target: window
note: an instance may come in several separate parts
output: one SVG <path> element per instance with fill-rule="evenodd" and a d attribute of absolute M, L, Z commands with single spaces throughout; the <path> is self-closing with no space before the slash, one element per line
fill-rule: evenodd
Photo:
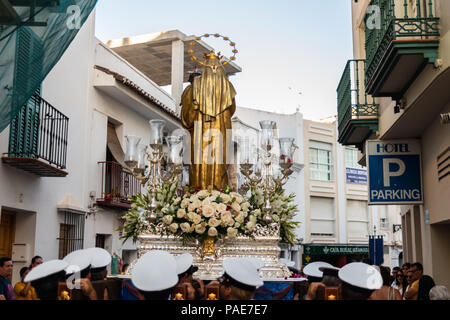
<path fill-rule="evenodd" d="M 354 149 L 346 148 L 345 151 L 345 162 L 346 168 L 352 168 L 361 169 L 365 169 L 364 167 L 358 164 L 358 151 Z"/>
<path fill-rule="evenodd" d="M 311 197 L 310 206 L 310 216 L 311 236 L 334 236 L 335 232 L 335 213 L 334 198 L 315 197 Z"/>
<path fill-rule="evenodd" d="M 369 231 L 368 206 L 367 201 L 353 200 L 347 200 L 347 233 L 349 238 L 367 238 Z"/>
<path fill-rule="evenodd" d="M 73 212 L 64 211 L 64 223 L 60 223 L 60 232 L 58 240 L 59 240 L 59 250 L 58 255 L 59 259 L 61 259 L 71 252 L 83 248 L 84 238 L 84 228 L 85 216 L 82 214 L 73 213 Z"/>
<path fill-rule="evenodd" d="M 333 181 L 333 164 L 331 148 L 331 144 L 315 142 L 310 142 L 310 177 L 312 180 Z"/>

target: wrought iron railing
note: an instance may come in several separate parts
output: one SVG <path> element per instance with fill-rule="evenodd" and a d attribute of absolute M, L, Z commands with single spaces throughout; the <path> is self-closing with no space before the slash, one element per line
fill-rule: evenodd
<path fill-rule="evenodd" d="M 379 9 L 369 10 L 365 18 L 365 35 L 366 39 L 365 43 L 366 55 L 366 84 L 370 81 L 379 64 L 392 41 L 400 39 L 408 40 L 427 39 L 439 36 L 439 18 L 435 16 L 434 0 L 371 0 L 370 5 L 376 7 L 368 7 Z"/>
<path fill-rule="evenodd" d="M 10 123 L 10 136 L 8 157 L 30 158 L 41 159 L 46 161 L 50 164 L 62 169 L 66 169 L 66 164 L 68 133 L 68 126 L 69 118 L 59 111 L 44 99 L 36 92 L 23 107 L 19 113 Z"/>
<path fill-rule="evenodd" d="M 141 192 L 141 184 L 131 173 L 124 171 L 123 167 L 119 163 L 111 161 L 103 161 L 97 163 L 100 165 L 102 174 L 101 181 L 101 201 L 124 202 L 128 202 L 128 197 Z"/>
<path fill-rule="evenodd" d="M 373 118 L 378 116 L 378 105 L 373 97 L 367 94 L 365 89 L 364 80 L 365 60 L 358 59 L 360 60 L 349 60 L 347 63 L 337 89 L 338 109 L 338 129 L 340 134 L 349 120 L 354 119 L 363 119 Z"/>

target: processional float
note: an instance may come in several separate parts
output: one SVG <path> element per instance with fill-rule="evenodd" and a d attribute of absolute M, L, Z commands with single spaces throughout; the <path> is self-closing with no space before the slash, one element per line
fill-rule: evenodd
<path fill-rule="evenodd" d="M 177 130 L 165 138 L 168 151 L 163 151 L 163 133 L 165 122 L 161 120 L 150 120 L 150 145 L 141 145 L 141 137 L 127 136 L 127 149 L 125 163 L 136 178 L 140 181 L 145 192 L 131 197 L 132 207 L 124 217 L 125 223 L 122 229 L 125 239 L 130 238 L 138 242 L 138 258 L 150 250 L 165 250 L 176 256 L 185 253 L 191 253 L 194 258 L 194 264 L 200 268 L 193 276 L 204 280 L 216 279 L 222 275 L 222 260 L 227 257 L 251 257 L 260 259 L 265 263 L 259 272 L 264 280 L 289 277 L 291 273 L 279 259 L 281 234 L 293 242 L 293 229 L 298 223 L 291 221 L 297 208 L 291 204 L 295 195 L 285 196 L 283 187 L 292 173 L 293 155 L 296 147 L 292 138 L 278 138 L 279 152 L 274 152 L 276 123 L 272 121 L 261 121 L 260 141 L 254 145 L 249 137 L 241 137 L 239 144 L 239 156 L 240 172 L 245 182 L 235 191 L 228 184 L 227 135 L 231 134 L 231 118 L 235 110 L 235 89 L 226 76 L 224 66 L 234 59 L 237 52 L 234 43 L 227 37 L 206 34 L 194 40 L 211 36 L 228 41 L 233 48 L 233 56 L 227 59 L 212 51 L 204 56 L 205 60 L 201 62 L 194 54 L 195 41 L 191 41 L 189 52 L 193 61 L 197 61 L 202 70 L 191 77 L 191 84 L 183 91 L 181 118 L 184 132 Z M 190 143 L 189 186 L 182 186 L 183 162 L 184 151 Z M 133 267 L 133 262 L 128 269 L 129 275 Z"/>

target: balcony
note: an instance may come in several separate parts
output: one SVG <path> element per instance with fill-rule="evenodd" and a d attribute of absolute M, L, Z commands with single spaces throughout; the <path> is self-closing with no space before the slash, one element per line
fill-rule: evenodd
<path fill-rule="evenodd" d="M 65 177 L 68 173 L 66 169 L 68 126 L 69 118 L 63 114 L 45 100 L 36 92 L 23 107 L 19 113 L 10 123 L 9 152 L 2 158 L 2 162 L 18 169 L 23 170 L 42 177 Z"/>
<path fill-rule="evenodd" d="M 114 207 L 127 210 L 131 207 L 131 203 L 128 198 L 128 197 L 141 192 L 141 183 L 130 173 L 125 171 L 120 164 L 112 161 L 103 161 L 98 163 L 101 169 L 101 197 L 96 200 L 97 205 L 110 207 Z"/>
<path fill-rule="evenodd" d="M 354 145 L 361 150 L 364 142 L 367 138 L 378 130 L 378 104 L 376 104 L 375 99 L 365 91 L 364 80 L 365 60 L 349 60 L 347 63 L 337 89 L 338 105 L 338 131 L 339 133 L 338 142 L 344 145 Z"/>
<path fill-rule="evenodd" d="M 367 92 L 375 97 L 390 97 L 394 100 L 400 100 L 406 91 L 421 71 L 429 64 L 434 64 L 438 57 L 439 37 L 439 18 L 434 16 L 434 0 L 419 1 L 403 0 L 371 0 L 370 5 L 380 9 L 374 11 L 368 10 L 365 19 L 366 24 L 365 29 L 366 66 L 365 73 L 365 83 Z"/>

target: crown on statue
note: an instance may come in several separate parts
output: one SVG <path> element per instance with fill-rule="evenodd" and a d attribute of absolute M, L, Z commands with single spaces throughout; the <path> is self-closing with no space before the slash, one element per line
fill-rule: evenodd
<path fill-rule="evenodd" d="M 232 61 L 236 60 L 236 53 L 237 55 L 238 51 L 236 48 L 236 43 L 232 41 L 229 37 L 223 36 L 217 33 L 215 34 L 205 34 L 201 36 L 195 37 L 194 39 L 198 41 L 202 39 L 204 37 L 208 37 L 213 36 L 217 38 L 221 38 L 225 41 L 229 42 L 229 46 L 233 47 L 232 53 L 233 51 L 233 55 L 228 59 Z M 218 51 L 217 56 L 214 51 L 210 51 L 209 53 L 204 54 L 204 56 L 205 60 L 214 59 L 220 60 L 224 66 L 230 63 L 226 60 L 222 61 L 221 60 L 224 58 Z M 191 41 L 189 44 L 190 47 L 187 52 L 191 55 L 191 60 L 195 62 L 198 62 L 199 65 L 203 66 L 205 62 L 201 61 L 198 61 L 198 58 L 194 55 L 194 48 L 192 48 L 196 45 L 196 41 Z"/>
<path fill-rule="evenodd" d="M 220 52 L 217 53 L 217 56 L 214 51 L 210 51 L 209 53 L 205 53 L 204 56 L 204 57 L 207 61 L 209 59 L 215 59 L 220 60 L 224 57 L 220 54 Z"/>

